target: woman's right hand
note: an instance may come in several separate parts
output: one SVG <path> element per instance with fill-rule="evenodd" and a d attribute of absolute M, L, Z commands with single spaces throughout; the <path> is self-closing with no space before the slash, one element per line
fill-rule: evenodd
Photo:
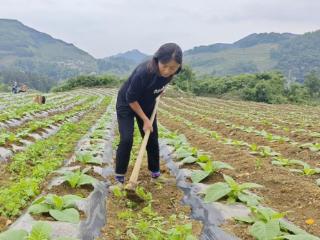
<path fill-rule="evenodd" d="M 150 130 L 150 132 L 153 132 L 153 127 L 151 122 L 150 119 L 148 119 L 148 118 L 144 120 L 143 129 L 145 133 L 147 130 Z"/>

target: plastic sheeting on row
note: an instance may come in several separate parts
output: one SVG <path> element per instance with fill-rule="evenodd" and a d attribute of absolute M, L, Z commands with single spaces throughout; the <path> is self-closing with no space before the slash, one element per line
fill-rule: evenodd
<path fill-rule="evenodd" d="M 190 205 L 192 210 L 191 215 L 192 219 L 198 220 L 202 222 L 204 226 L 201 236 L 201 240 L 238 240 L 238 238 L 227 233 L 222 230 L 219 226 L 225 219 L 223 209 L 219 207 L 219 205 L 212 204 L 208 204 L 204 203 L 202 199 L 197 195 L 198 189 L 197 191 L 198 186 L 187 182 L 186 177 L 185 171 L 183 169 L 179 169 L 175 163 L 174 163 L 172 155 L 173 151 L 170 147 L 166 145 L 165 140 L 159 140 L 161 158 L 165 160 L 167 166 L 170 170 L 172 174 L 176 177 L 177 185 L 184 193 L 183 203 Z M 239 211 L 242 211 L 240 206 Z"/>
<path fill-rule="evenodd" d="M 58 237 L 70 237 L 83 240 L 93 240 L 100 235 L 100 231 L 106 222 L 106 208 L 105 203 L 107 195 L 107 188 L 110 183 L 106 181 L 99 181 L 94 185 L 94 189 L 86 199 L 77 203 L 78 208 L 84 212 L 86 216 L 85 220 L 81 220 L 79 224 L 75 224 L 63 222 L 51 221 L 45 221 L 52 226 L 53 232 L 53 238 Z M 103 146 L 101 152 L 97 157 L 101 157 L 104 167 L 100 167 L 96 166 L 93 168 L 95 172 L 99 174 L 105 178 L 111 174 L 113 174 L 113 170 L 111 165 L 112 161 L 112 143 L 114 136 L 115 119 L 114 108 L 114 104 L 109 104 L 106 112 L 112 115 L 111 119 L 106 125 L 104 138 L 100 141 Z M 17 221 L 9 228 L 16 229 L 21 229 L 30 230 L 35 221 L 30 214 L 26 213 L 17 219 Z M 89 144 L 90 140 L 90 135 L 95 129 L 97 124 L 96 123 L 78 143 L 75 150 L 76 153 L 84 152 L 88 150 L 86 143 Z M 59 176 L 51 181 L 50 186 L 59 184 Z M 67 169 L 71 167 L 66 166 L 70 163 L 70 159 L 62 169 Z"/>

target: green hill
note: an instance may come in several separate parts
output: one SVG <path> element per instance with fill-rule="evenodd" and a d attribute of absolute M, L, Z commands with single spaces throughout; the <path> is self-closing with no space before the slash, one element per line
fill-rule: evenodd
<path fill-rule="evenodd" d="M 128 75 L 129 75 L 132 70 L 140 63 L 148 58 L 149 56 L 135 49 L 136 50 L 126 51 L 128 52 L 118 54 L 113 56 L 98 60 L 99 71 L 105 73 L 109 73 L 123 76 Z"/>
<path fill-rule="evenodd" d="M 294 81 L 295 80 L 302 81 L 307 73 L 314 71 L 320 74 L 320 30 L 308 33 L 296 37 L 289 41 L 282 42 L 276 51 L 272 51 L 271 55 L 273 59 L 277 61 L 277 65 L 274 67 L 278 69 Z"/>
<path fill-rule="evenodd" d="M 40 90 L 46 90 L 55 85 L 61 80 L 84 74 L 100 74 L 109 73 L 122 76 L 127 76 L 141 62 L 151 57 L 138 50 L 134 50 L 101 59 L 96 59 L 89 54 L 71 44 L 54 38 L 47 34 L 38 31 L 24 25 L 16 20 L 0 19 L 0 83 L 10 84 L 14 81 L 22 82 Z M 243 73 L 256 73 L 268 71 L 281 71 L 288 78 L 293 81 L 303 81 L 305 75 L 313 71 L 320 74 L 320 30 L 318 31 L 299 35 L 288 33 L 254 33 L 233 43 L 218 43 L 206 46 L 198 46 L 184 52 L 184 63 L 189 64 L 198 76 L 207 75 L 223 76 L 228 75 L 235 75 Z"/>
<path fill-rule="evenodd" d="M 279 47 L 279 43 L 286 41 L 289 41 L 297 36 L 297 35 L 286 33 L 282 34 L 276 33 L 263 33 L 259 34 L 252 34 L 232 44 L 225 44 L 221 43 L 205 46 L 197 47 L 185 52 L 185 62 L 191 66 L 198 74 L 228 75 L 228 74 L 233 75 L 243 73 L 250 73 L 268 71 L 272 69 L 277 65 L 277 61 L 271 57 L 271 52 L 275 50 Z"/>
<path fill-rule="evenodd" d="M 16 20 L 0 19 L 0 69 L 3 71 L 18 72 L 34 74 L 50 79 L 58 80 L 67 78 L 81 74 L 86 73 L 86 74 L 98 71 L 96 59 L 87 53 L 73 45 L 54 38 L 47 34 L 35 30 L 22 24 L 22 23 Z"/>

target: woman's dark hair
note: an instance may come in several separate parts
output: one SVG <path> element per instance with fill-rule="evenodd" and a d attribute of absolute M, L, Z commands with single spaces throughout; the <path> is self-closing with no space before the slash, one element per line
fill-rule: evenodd
<path fill-rule="evenodd" d="M 158 63 L 160 62 L 163 64 L 165 64 L 173 60 L 179 64 L 181 64 L 180 65 L 179 69 L 172 75 L 178 74 L 181 70 L 182 66 L 182 51 L 180 47 L 175 43 L 166 43 L 161 46 L 153 56 L 153 58 L 149 61 L 148 66 L 149 71 L 152 73 L 159 73 Z"/>

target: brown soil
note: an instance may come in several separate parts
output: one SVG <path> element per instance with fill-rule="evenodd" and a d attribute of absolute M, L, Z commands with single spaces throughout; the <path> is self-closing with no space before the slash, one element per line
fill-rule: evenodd
<path fill-rule="evenodd" d="M 179 102 L 189 105 L 203 108 L 207 110 L 212 110 L 218 113 L 223 114 L 228 113 L 229 115 L 238 116 L 243 119 L 243 118 L 247 118 L 251 120 L 256 119 L 265 119 L 279 125 L 283 127 L 290 127 L 293 131 L 297 127 L 302 127 L 309 130 L 316 131 L 320 131 L 320 125 L 318 124 L 319 112 L 319 108 L 311 108 L 306 111 L 306 106 L 300 106 L 292 109 L 288 108 L 288 105 L 278 105 L 262 104 L 258 103 L 254 104 L 250 104 L 249 102 L 241 103 L 234 105 L 229 102 L 220 102 L 216 99 L 200 98 L 193 98 L 191 103 L 187 98 L 183 98 Z M 241 111 L 240 115 L 237 113 L 240 109 Z M 245 114 L 250 112 L 250 116 Z M 309 122 L 304 122 L 307 120 Z"/>
<path fill-rule="evenodd" d="M 13 221 L 5 217 L 1 216 L 0 217 L 0 232 L 4 231 L 12 222 Z"/>
<path fill-rule="evenodd" d="M 209 104 L 208 106 L 202 103 L 199 106 L 199 101 L 195 101 L 194 98 L 192 103 L 190 102 L 186 103 L 185 100 L 178 101 L 174 101 L 166 99 L 165 103 L 178 107 L 178 104 L 181 109 L 185 109 L 188 106 L 190 110 L 194 109 L 198 109 L 200 113 L 205 113 L 202 111 L 206 111 L 207 116 L 218 120 L 227 120 L 228 122 L 235 123 L 238 125 L 242 125 L 248 127 L 253 127 L 258 130 L 264 130 L 268 132 L 276 135 L 288 137 L 292 140 L 297 141 L 302 143 L 311 142 L 315 142 L 320 141 L 320 139 L 309 135 L 303 132 L 297 133 L 274 128 L 272 125 L 268 125 L 264 124 L 260 121 L 254 120 L 251 114 L 251 118 L 249 117 L 239 116 L 231 112 L 231 113 L 226 112 L 226 109 L 231 110 L 227 108 L 221 111 L 219 109 L 213 108 Z M 320 131 L 318 127 L 315 131 Z M 284 125 L 283 127 L 288 127 Z"/>
<path fill-rule="evenodd" d="M 166 220 L 173 214 L 180 215 L 178 214 L 184 213 L 186 217 L 190 215 L 190 207 L 184 206 L 180 202 L 183 196 L 183 192 L 178 189 L 175 184 L 175 179 L 171 176 L 169 174 L 168 170 L 164 164 L 161 163 L 162 175 L 171 180 L 167 182 L 160 185 L 150 182 L 150 174 L 146 166 L 142 166 L 139 176 L 139 186 L 143 186 L 146 190 L 152 193 L 153 198 L 154 202 L 152 204 L 154 211 L 155 211 Z M 111 192 L 106 202 L 107 206 L 107 222 L 106 226 L 102 230 L 102 237 L 98 239 L 131 239 L 126 236 L 127 226 L 125 220 L 120 220 L 117 216 L 118 213 L 126 209 L 125 205 L 121 203 L 119 205 L 119 199 L 115 197 Z M 202 229 L 202 224 L 199 222 L 190 219 L 186 220 L 181 220 L 177 217 L 176 224 L 185 224 L 188 222 L 192 222 L 193 230 L 193 234 L 196 236 L 200 236 Z M 146 204 L 139 202 L 137 208 L 138 209 L 142 209 Z M 121 231 L 121 236 L 116 236 L 116 230 Z M 129 167 L 128 173 L 131 173 L 133 167 Z"/>
<path fill-rule="evenodd" d="M 288 143 L 271 142 L 259 136 L 257 136 L 253 133 L 247 133 L 240 130 L 232 129 L 224 125 L 220 124 L 216 124 L 212 121 L 205 119 L 199 119 L 199 117 L 193 116 L 189 114 L 179 110 L 180 111 L 171 110 L 171 113 L 180 115 L 202 127 L 212 130 L 217 131 L 221 136 L 244 141 L 250 144 L 255 143 L 260 146 L 269 146 L 275 151 L 281 153 L 285 157 L 289 159 L 295 159 L 302 160 L 310 164 L 314 167 L 320 167 L 319 161 L 320 157 L 319 153 L 310 151 L 306 149 L 302 149 L 297 146 L 294 146 Z M 167 108 L 163 108 L 167 110 Z"/>
<path fill-rule="evenodd" d="M 57 186 L 53 186 L 52 188 L 47 190 L 46 193 L 47 194 L 51 193 L 54 194 L 61 196 L 69 194 L 73 195 L 77 195 L 84 198 L 88 197 L 89 195 L 93 190 L 93 186 L 91 185 L 84 185 L 79 188 L 73 188 L 66 182 L 63 183 Z"/>
<path fill-rule="evenodd" d="M 288 169 L 273 166 L 268 159 L 260 161 L 258 166 L 255 158 L 247 152 L 232 146 L 222 144 L 207 136 L 190 129 L 186 125 L 175 120 L 170 120 L 167 116 L 158 115 L 161 124 L 173 131 L 178 130 L 178 133 L 185 134 L 190 144 L 193 146 L 203 150 L 209 152 L 214 160 L 226 162 L 232 165 L 235 169 L 234 171 L 228 170 L 223 170 L 223 172 L 228 174 L 235 178 L 237 182 L 252 182 L 260 184 L 264 186 L 264 188 L 253 191 L 265 198 L 263 204 L 281 212 L 290 211 L 288 214 L 288 219 L 312 234 L 320 235 L 320 190 L 314 182 L 305 177 L 295 175 L 287 170 Z M 310 218 L 316 219 L 314 225 L 306 225 L 305 220 Z"/>
<path fill-rule="evenodd" d="M 225 231 L 235 235 L 242 240 L 254 240 L 255 238 L 250 235 L 249 230 L 249 225 L 242 223 L 236 223 L 236 222 L 232 220 L 228 220 L 226 223 L 221 226 L 221 228 Z"/>

